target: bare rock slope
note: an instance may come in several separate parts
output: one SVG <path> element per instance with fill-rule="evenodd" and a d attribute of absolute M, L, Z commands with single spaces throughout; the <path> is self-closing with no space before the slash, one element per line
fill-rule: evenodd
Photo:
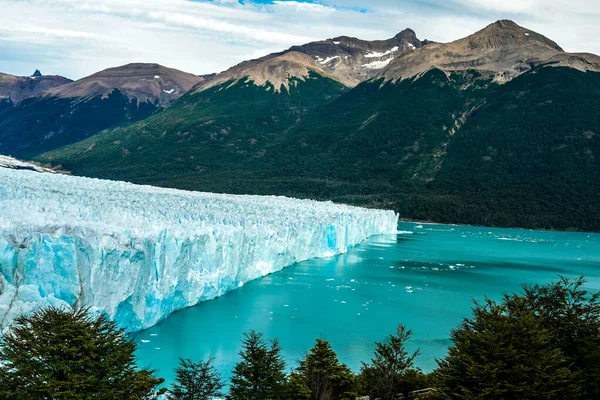
<path fill-rule="evenodd" d="M 191 89 L 197 83 L 202 82 L 205 78 L 189 73 L 155 64 L 132 63 L 122 66 L 104 70 L 66 85 L 49 90 L 43 94 L 47 97 L 70 98 L 89 98 L 99 96 L 106 96 L 116 88 L 130 99 L 135 97 L 140 102 L 147 102 L 165 105 L 181 96 Z"/>
<path fill-rule="evenodd" d="M 395 59 L 379 74 L 389 80 L 405 79 L 421 74 L 433 68 L 437 68 L 447 72 L 457 71 L 474 70 L 493 75 L 498 82 L 505 82 L 537 65 L 546 64 L 554 66 L 567 66 L 581 70 L 600 71 L 600 57 L 590 54 L 578 54 L 566 53 L 561 47 L 551 40 L 540 34 L 520 26 L 511 20 L 500 20 L 465 38 L 449 43 L 432 43 L 413 52 L 406 53 Z"/>
<path fill-rule="evenodd" d="M 414 31 L 407 29 L 389 40 L 367 41 L 345 36 L 314 42 L 299 46 L 294 46 L 282 52 L 274 53 L 258 59 L 243 62 L 219 74 L 208 82 L 198 84 L 193 90 L 201 91 L 229 81 L 248 80 L 259 86 L 266 86 L 267 82 L 273 85 L 275 91 L 279 92 L 282 88 L 289 89 L 290 79 L 295 78 L 303 81 L 309 77 L 310 71 L 339 82 L 348 87 L 353 87 L 363 81 L 375 76 L 398 56 L 411 52 L 429 43 L 418 39 Z"/>
<path fill-rule="evenodd" d="M 18 104 L 25 98 L 33 96 L 40 92 L 70 83 L 73 80 L 57 75 L 42 75 L 38 72 L 31 77 L 17 76 L 0 72 L 0 100 L 10 101 L 14 104 Z"/>

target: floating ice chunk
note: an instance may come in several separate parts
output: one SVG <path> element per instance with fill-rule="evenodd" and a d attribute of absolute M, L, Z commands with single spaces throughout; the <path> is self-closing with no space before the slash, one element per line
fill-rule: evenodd
<path fill-rule="evenodd" d="M 372 235 L 392 233 L 397 229 L 398 216 L 391 211 L 371 210 L 337 204 L 270 196 L 239 196 L 192 192 L 46 173 L 0 168 L 0 320 L 5 327 L 20 313 L 28 313 L 41 305 L 70 306 L 77 304 L 88 304 L 93 312 L 104 312 L 126 330 L 135 331 L 150 327 L 173 312 L 219 296 L 237 288 L 242 284 L 301 261 L 341 253 Z M 14 282 L 18 270 L 19 282 Z"/>
<path fill-rule="evenodd" d="M 142 343 L 148 343 L 151 341 L 149 340 L 141 340 Z"/>

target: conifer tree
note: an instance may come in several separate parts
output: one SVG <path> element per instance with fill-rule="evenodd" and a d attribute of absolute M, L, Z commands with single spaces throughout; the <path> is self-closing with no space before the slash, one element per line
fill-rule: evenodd
<path fill-rule="evenodd" d="M 218 372 L 214 366 L 214 359 L 211 355 L 207 361 L 195 363 L 189 359 L 179 359 L 179 366 L 175 369 L 176 375 L 175 382 L 170 390 L 168 396 L 169 400 L 208 400 L 222 396 L 221 390 L 224 385 Z"/>
<path fill-rule="evenodd" d="M 369 392 L 374 398 L 378 398 L 382 400 L 392 400 L 397 398 L 401 392 L 406 399 L 410 391 L 416 389 L 411 386 L 409 381 L 413 379 L 414 374 L 418 372 L 414 368 L 414 359 L 419 355 L 419 349 L 410 355 L 405 348 L 406 341 L 410 339 L 412 331 L 399 324 L 395 335 L 391 334 L 384 343 L 375 342 L 376 347 L 373 358 L 369 364 L 363 363 L 361 370 L 361 375 L 366 377 Z"/>
<path fill-rule="evenodd" d="M 261 334 L 252 330 L 244 334 L 240 355 L 242 359 L 235 367 L 230 389 L 229 400 L 283 400 L 285 396 L 286 382 L 285 363 L 281 354 L 281 349 L 276 338 L 270 342 L 270 346 L 266 344 Z"/>
<path fill-rule="evenodd" d="M 138 368 L 135 363 L 134 353 L 136 345 L 123 330 L 117 328 L 115 323 L 102 314 L 96 317 L 89 314 L 87 309 L 64 309 L 49 307 L 34 312 L 30 315 L 17 317 L 12 326 L 0 339 L 0 398 L 17 400 L 28 399 L 68 400 L 75 399 L 98 399 L 102 400 L 125 399 L 147 400 L 156 398 L 165 391 L 156 389 L 164 380 L 154 377 L 154 371 Z"/>
<path fill-rule="evenodd" d="M 560 348 L 554 346 L 552 333 L 542 325 L 539 318 L 525 306 L 523 299 L 513 299 L 510 307 L 487 299 L 484 305 L 476 304 L 473 318 L 467 319 L 451 333 L 452 345 L 446 358 L 438 362 L 440 368 L 435 372 L 436 386 L 450 399 L 473 400 L 500 399 L 553 400 L 577 399 L 581 393 L 577 375 L 569 370 L 569 364 Z"/>
<path fill-rule="evenodd" d="M 356 396 L 356 378 L 350 369 L 344 364 L 339 362 L 337 355 L 333 350 L 329 342 L 318 338 L 315 345 L 300 363 L 295 373 L 302 378 L 302 385 L 296 384 L 297 395 L 303 396 L 310 392 L 310 400 L 331 400 L 354 399 Z"/>

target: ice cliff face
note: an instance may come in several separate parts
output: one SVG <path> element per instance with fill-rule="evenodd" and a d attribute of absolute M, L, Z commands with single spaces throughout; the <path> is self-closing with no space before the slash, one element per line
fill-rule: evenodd
<path fill-rule="evenodd" d="M 181 191 L 85 178 L 0 168 L 0 325 L 5 328 L 20 313 L 30 311 L 43 304 L 82 306 L 105 312 L 127 330 L 134 331 L 150 327 L 174 311 L 221 295 L 251 280 L 279 270 L 291 264 L 311 258 L 335 255 L 375 234 L 395 232 L 398 218 L 393 212 L 364 209 L 327 203 L 278 197 L 224 195 Z"/>

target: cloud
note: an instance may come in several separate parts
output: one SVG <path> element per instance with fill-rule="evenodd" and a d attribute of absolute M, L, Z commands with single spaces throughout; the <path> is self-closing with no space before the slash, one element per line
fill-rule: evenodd
<path fill-rule="evenodd" d="M 568 50 L 600 53 L 600 27 L 596 22 L 600 16 L 600 3 L 583 0 L 502 0 L 318 0 L 310 1 L 276 0 L 269 2 L 254 0 L 200 0 L 196 1 L 180 0 L 52 0 L 0 0 L 0 8 L 3 14 L 3 25 L 0 29 L 0 56 L 2 72 L 26 75 L 37 67 L 45 73 L 55 73 L 79 78 L 105 68 L 132 62 L 155 62 L 195 73 L 219 72 L 249 57 L 256 57 L 310 41 L 346 35 L 372 40 L 389 38 L 406 27 L 414 29 L 419 37 L 439 41 L 451 41 L 467 35 L 500 18 L 510 18 L 521 24 L 548 36 Z"/>

